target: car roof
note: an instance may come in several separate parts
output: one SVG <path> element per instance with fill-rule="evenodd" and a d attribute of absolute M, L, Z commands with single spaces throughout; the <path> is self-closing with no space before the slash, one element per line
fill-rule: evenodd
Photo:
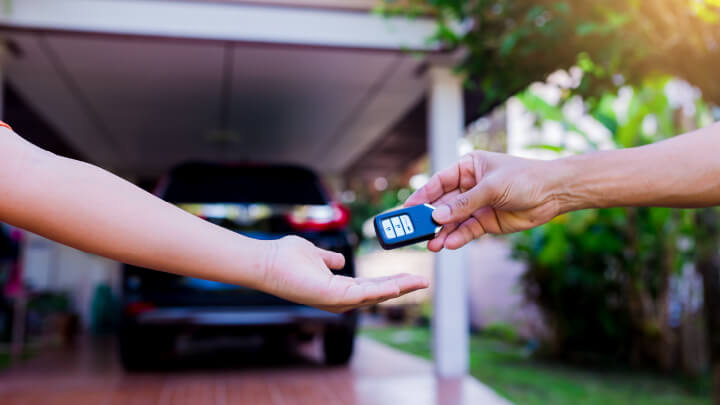
<path fill-rule="evenodd" d="M 326 204 L 331 198 L 318 176 L 312 171 L 304 167 L 292 165 L 270 165 L 246 163 L 235 164 L 196 162 L 190 162 L 175 167 L 159 183 L 155 190 L 156 195 L 175 203 L 206 203 L 256 202 L 290 204 Z"/>
<path fill-rule="evenodd" d="M 247 175 L 254 174 L 266 176 L 271 176 L 274 174 L 286 176 L 291 176 L 308 180 L 317 179 L 318 176 L 311 170 L 302 166 L 285 164 L 281 165 L 273 164 L 273 165 L 254 163 L 222 163 L 200 162 L 188 162 L 177 166 L 172 169 L 169 174 L 172 177 L 178 177 L 204 175 Z"/>

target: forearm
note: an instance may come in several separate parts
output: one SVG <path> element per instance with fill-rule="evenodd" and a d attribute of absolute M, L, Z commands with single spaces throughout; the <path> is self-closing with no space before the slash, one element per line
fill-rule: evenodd
<path fill-rule="evenodd" d="M 618 206 L 657 206 L 689 208 L 720 205 L 720 126 L 715 125 L 653 145 L 614 151 L 602 152 L 562 159 L 551 164 L 557 180 L 553 186 L 562 212 L 588 208 L 598 208 Z"/>
<path fill-rule="evenodd" d="M 4 221 L 84 251 L 123 261 L 134 265 L 218 281 L 257 287 L 265 269 L 266 251 L 269 243 L 246 238 L 197 218 L 117 177 L 94 166 L 49 154 L 25 143 L 15 150 L 14 163 L 5 177 L 0 177 L 0 218 Z"/>

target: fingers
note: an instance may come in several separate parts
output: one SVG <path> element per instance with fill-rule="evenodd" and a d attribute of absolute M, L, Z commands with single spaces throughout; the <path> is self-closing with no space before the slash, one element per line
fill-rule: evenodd
<path fill-rule="evenodd" d="M 340 294 L 336 301 L 332 305 L 332 307 L 345 309 L 346 308 L 350 309 L 362 306 L 370 305 L 385 301 L 421 289 L 427 288 L 429 284 L 428 280 L 423 277 L 407 274 L 400 274 L 395 276 L 367 279 L 360 278 L 356 279 L 343 276 L 334 276 L 330 286 L 331 290 L 336 291 Z"/>
<path fill-rule="evenodd" d="M 345 290 L 344 294 L 336 304 L 339 305 L 354 305 L 361 306 L 376 301 L 382 301 L 400 296 L 400 289 L 394 280 L 372 281 L 361 283 L 356 280 L 351 278 L 343 277 L 346 283 L 350 283 Z"/>
<path fill-rule="evenodd" d="M 480 168 L 473 155 L 469 154 L 462 157 L 459 162 L 433 175 L 426 185 L 419 189 L 406 200 L 404 206 L 412 206 L 427 203 L 431 203 L 441 198 L 449 192 L 458 189 L 463 192 L 473 187 L 480 177 Z"/>
<path fill-rule="evenodd" d="M 444 242 L 447 236 L 458 227 L 458 223 L 450 223 L 443 226 L 441 230 L 435 238 L 428 242 L 427 246 L 429 250 L 435 252 L 439 252 L 444 246 Z M 445 204 L 453 200 L 456 196 L 460 194 L 460 190 L 453 190 L 442 197 L 437 201 L 433 203 L 438 206 Z"/>
<path fill-rule="evenodd" d="M 415 275 L 406 274 L 402 274 L 395 277 L 395 282 L 398 286 L 400 290 L 400 295 L 404 295 L 408 293 L 429 287 L 429 281 L 424 277 L 419 276 Z"/>
<path fill-rule="evenodd" d="M 474 160 L 475 154 L 468 154 L 463 157 L 460 162 L 460 173 L 459 188 L 461 192 L 465 192 L 473 188 L 482 177 L 482 171 L 479 162 L 475 158 Z"/>
<path fill-rule="evenodd" d="M 360 277 L 355 278 L 355 282 L 359 283 L 359 284 L 371 282 L 378 282 L 396 279 L 399 278 L 406 276 L 405 272 L 404 274 L 398 274 L 387 276 L 370 278 Z"/>
<path fill-rule="evenodd" d="M 429 241 L 427 246 L 428 250 L 433 252 L 437 252 L 441 251 L 445 244 L 445 241 L 450 234 L 458 227 L 458 224 L 446 224 L 441 230 L 435 238 Z"/>
<path fill-rule="evenodd" d="M 440 224 L 445 224 L 457 222 L 460 223 L 466 221 L 476 211 L 491 204 L 493 196 L 493 193 L 487 182 L 481 182 L 468 191 L 460 194 L 436 206 L 436 210 L 433 213 L 433 219 Z"/>
<path fill-rule="evenodd" d="M 460 173 L 459 164 L 456 164 L 437 173 L 431 177 L 427 184 L 411 195 L 405 202 L 405 206 L 410 206 L 433 202 L 439 199 L 446 193 L 458 188 L 460 183 Z"/>
<path fill-rule="evenodd" d="M 373 305 L 380 303 L 429 286 L 429 281 L 423 277 L 407 274 L 400 274 L 392 276 L 368 279 L 362 278 L 353 279 L 353 278 L 341 276 L 336 276 L 332 283 L 334 284 L 332 288 L 345 291 L 341 299 L 330 305 L 318 305 L 317 307 L 330 312 L 341 313 L 361 307 Z"/>
<path fill-rule="evenodd" d="M 345 265 L 345 259 L 343 255 L 339 253 L 326 250 L 317 247 L 317 249 L 322 259 L 328 268 L 338 270 L 342 269 Z"/>
<path fill-rule="evenodd" d="M 458 249 L 473 240 L 480 237 L 486 233 L 486 230 L 478 219 L 474 217 L 471 217 L 461 224 L 453 231 L 448 234 L 444 242 L 444 247 L 451 250 Z"/>
<path fill-rule="evenodd" d="M 361 278 L 356 279 L 359 284 L 372 283 L 392 281 L 397 285 L 400 295 L 402 295 L 420 289 L 427 288 L 429 284 L 428 280 L 423 277 L 405 273 L 389 276 L 369 279 Z"/>

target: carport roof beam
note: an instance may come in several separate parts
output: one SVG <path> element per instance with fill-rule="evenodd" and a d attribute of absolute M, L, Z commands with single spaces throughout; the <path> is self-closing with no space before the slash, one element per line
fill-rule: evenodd
<path fill-rule="evenodd" d="M 37 31 L 58 31 L 177 38 L 320 46 L 366 49 L 407 50 L 438 50 L 426 41 L 435 31 L 434 21 L 430 18 L 383 18 L 374 14 L 352 11 L 295 8 L 287 7 L 191 1 L 121 0 L 23 0 L 10 2 L 7 7 L 0 7 L 0 26 L 13 29 Z"/>

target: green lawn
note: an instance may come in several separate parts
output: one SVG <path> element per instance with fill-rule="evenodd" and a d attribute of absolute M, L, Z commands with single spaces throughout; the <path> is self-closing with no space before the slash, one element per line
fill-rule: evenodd
<path fill-rule="evenodd" d="M 617 404 L 656 405 L 710 404 L 709 393 L 706 388 L 695 388 L 693 393 L 687 381 L 640 372 L 596 371 L 583 368 L 546 364 L 532 360 L 526 350 L 521 346 L 509 344 L 493 338 L 473 336 L 471 342 L 471 374 L 518 405 L 531 404 L 575 405 L 582 404 L 613 405 Z M 396 328 L 364 329 L 362 334 L 397 348 L 426 358 L 430 358 L 429 331 L 423 328 Z"/>

